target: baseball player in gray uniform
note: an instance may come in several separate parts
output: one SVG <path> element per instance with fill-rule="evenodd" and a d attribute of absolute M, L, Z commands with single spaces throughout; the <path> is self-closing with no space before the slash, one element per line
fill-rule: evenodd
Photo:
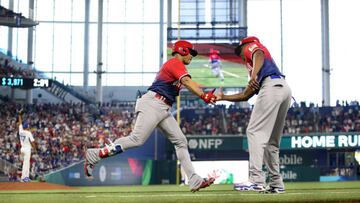
<path fill-rule="evenodd" d="M 238 94 L 230 95 L 224 95 L 221 92 L 217 94 L 217 100 L 238 101 L 246 101 L 255 94 L 258 94 L 247 129 L 247 133 L 249 153 L 249 181 L 244 183 L 235 184 L 233 189 L 241 191 L 248 190 L 253 190 L 261 192 L 276 193 L 284 193 L 285 190 L 279 167 L 279 148 L 286 115 L 291 103 L 291 90 L 285 80 L 285 77 L 279 70 L 266 47 L 261 44 L 258 38 L 254 37 L 248 37 L 243 39 L 235 50 L 235 53 L 239 56 L 246 62 L 250 78 L 249 84 L 244 91 Z M 263 162 L 266 166 L 269 174 L 269 183 L 267 189 L 265 186 L 265 177 L 262 170 Z"/>
<path fill-rule="evenodd" d="M 92 178 L 92 172 L 94 167 L 100 160 L 125 151 L 125 150 L 143 145 L 155 128 L 158 127 L 175 147 L 177 157 L 183 167 L 186 174 L 189 179 L 189 186 L 191 191 L 195 192 L 202 188 L 207 187 L 214 183 L 215 178 L 203 178 L 195 173 L 189 154 L 187 140 L 175 119 L 171 114 L 170 109 L 182 86 L 184 86 L 193 93 L 202 99 L 207 103 L 215 103 L 214 91 L 206 92 L 199 88 L 199 84 L 192 80 L 185 66 L 191 63 L 192 58 L 196 56 L 197 52 L 191 43 L 183 40 L 180 40 L 175 43 L 172 49 L 173 58 L 169 59 L 162 67 L 158 73 L 153 84 L 149 87 L 147 92 L 142 97 L 138 99 L 135 109 L 137 116 L 133 131 L 129 136 L 117 139 L 109 145 L 103 148 L 97 148 L 87 149 L 84 167 L 85 174 L 88 178 Z"/>

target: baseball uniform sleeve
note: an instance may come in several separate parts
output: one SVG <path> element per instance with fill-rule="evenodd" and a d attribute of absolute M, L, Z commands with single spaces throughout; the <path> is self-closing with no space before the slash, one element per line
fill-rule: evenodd
<path fill-rule="evenodd" d="M 174 79 L 180 81 L 184 76 L 188 76 L 191 77 L 187 70 L 185 66 L 182 62 L 179 61 L 175 63 L 174 62 L 173 66 L 169 67 L 168 72 L 171 74 Z"/>
<path fill-rule="evenodd" d="M 255 51 L 260 50 L 264 51 L 261 47 L 261 46 L 256 43 L 251 43 L 247 45 L 246 46 L 244 50 L 244 55 L 247 60 L 252 61 L 252 57 L 255 52 Z"/>

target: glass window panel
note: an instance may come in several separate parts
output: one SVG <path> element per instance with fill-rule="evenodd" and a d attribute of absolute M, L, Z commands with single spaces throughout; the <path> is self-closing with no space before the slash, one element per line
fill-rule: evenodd
<path fill-rule="evenodd" d="M 354 87 L 359 87 L 359 69 L 352 61 L 346 59 L 354 59 L 358 58 L 359 52 L 357 50 L 360 45 L 360 27 L 355 25 L 358 24 L 358 19 L 360 19 L 360 14 L 358 10 L 360 7 L 360 1 L 356 0 L 350 0 L 344 1 L 338 0 L 329 1 L 329 12 L 330 14 L 329 18 L 330 40 L 330 63 L 331 75 L 330 79 L 331 97 L 331 105 L 336 105 L 336 100 L 343 101 L 353 101 L 355 100 L 360 101 L 360 96 L 359 91 Z M 349 39 L 347 44 L 343 39 Z"/>
<path fill-rule="evenodd" d="M 270 51 L 273 57 L 277 63 L 280 63 L 281 58 L 281 48 L 280 43 L 281 45 L 280 36 L 280 5 L 278 0 L 270 0 L 266 1 L 248 1 L 248 35 L 254 35 L 259 37 L 260 39 Z M 263 16 L 266 16 L 266 18 L 258 18 L 259 13 L 262 13 Z"/>
<path fill-rule="evenodd" d="M 39 70 L 46 71 L 51 71 L 52 69 L 53 43 L 53 24 L 49 23 L 41 23 L 36 27 L 34 44 L 35 49 L 34 52 L 34 63 L 35 67 Z"/>
<path fill-rule="evenodd" d="M 104 22 L 122 22 L 125 20 L 126 8 L 126 1 L 110 0 L 104 2 Z"/>
<path fill-rule="evenodd" d="M 72 86 L 83 86 L 83 74 L 81 73 L 74 73 L 70 74 L 71 81 L 70 81 Z"/>
<path fill-rule="evenodd" d="M 125 43 L 125 33 L 124 31 L 125 25 L 121 24 L 106 24 L 108 25 L 104 25 L 104 38 L 103 43 L 104 50 L 103 54 L 104 60 L 104 65 L 106 69 L 107 72 L 124 72 L 124 65 L 126 61 L 125 54 L 126 50 L 124 45 Z"/>
<path fill-rule="evenodd" d="M 128 75 L 127 73 L 124 79 L 125 83 L 124 86 L 135 86 L 142 85 L 144 81 L 143 80 L 143 74 L 132 74 L 128 73 Z"/>
<path fill-rule="evenodd" d="M 57 21 L 71 21 L 72 5 L 72 0 L 55 0 L 55 11 L 54 20 Z M 76 9 L 73 11 L 76 12 Z"/>
<path fill-rule="evenodd" d="M 53 0 L 36 0 L 35 7 L 36 12 L 35 13 L 36 19 L 40 21 L 49 21 L 53 20 L 53 15 L 54 15 L 53 11 L 53 7 L 54 3 Z"/>
<path fill-rule="evenodd" d="M 88 85 L 91 86 L 96 86 L 96 74 L 92 72 L 89 72 Z"/>
<path fill-rule="evenodd" d="M 143 71 L 146 72 L 156 72 L 159 70 L 160 64 L 159 65 L 160 49 L 159 44 L 160 42 L 159 25 L 144 25 L 144 29 L 143 54 L 142 52 L 143 58 Z M 150 53 L 152 54 L 147 54 Z"/>
<path fill-rule="evenodd" d="M 70 42 L 71 36 L 71 29 L 70 24 L 60 23 L 54 25 L 54 71 L 70 71 L 70 52 L 71 46 Z"/>
<path fill-rule="evenodd" d="M 126 72 L 139 72 L 143 70 L 143 42 L 144 44 L 143 35 L 143 26 L 139 25 L 138 25 L 128 24 L 130 25 L 126 25 L 125 30 L 126 41 L 125 45 L 126 49 L 125 56 L 126 60 L 125 69 Z"/>
<path fill-rule="evenodd" d="M 9 8 L 9 0 L 0 0 L 0 3 L 3 7 L 8 8 Z"/>
<path fill-rule="evenodd" d="M 72 6 L 73 12 L 72 17 L 72 21 L 84 21 L 85 19 L 85 0 L 72 0 Z"/>
<path fill-rule="evenodd" d="M 29 17 L 29 1 L 14 1 L 14 7 L 13 11 L 17 13 L 21 13 L 21 15 L 25 17 Z"/>
<path fill-rule="evenodd" d="M 13 52 L 12 50 L 13 56 L 17 57 L 17 59 L 25 63 L 27 62 L 27 40 L 28 34 L 27 29 L 13 29 Z"/>
<path fill-rule="evenodd" d="M 322 95 L 322 78 L 321 71 L 322 67 L 321 44 L 321 29 L 320 0 L 298 0 L 296 1 L 283 1 L 283 25 L 284 41 L 283 52 L 284 72 L 293 92 L 294 97 L 299 101 L 305 101 L 314 102 L 321 105 Z M 298 57 L 304 55 L 304 53 L 309 53 L 309 48 L 311 45 L 311 55 L 307 56 L 302 60 Z M 311 81 L 311 83 L 307 82 L 304 83 L 305 77 L 307 81 Z M 306 15 L 302 15 L 304 10 L 306 10 Z M 277 60 L 277 63 L 280 67 L 280 60 Z M 311 90 L 312 91 L 302 91 L 305 90 Z M 303 17 L 299 18 L 300 14 Z"/>
<path fill-rule="evenodd" d="M 159 22 L 160 20 L 160 1 L 146 0 L 144 0 L 144 14 L 143 22 Z M 166 8 L 164 4 L 164 12 L 167 7 Z M 166 14 L 165 15 L 166 17 Z"/>
<path fill-rule="evenodd" d="M 3 49 L 5 50 L 3 51 L 7 51 L 8 49 L 8 34 L 9 28 L 4 26 L 0 26 L 0 48 Z"/>
<path fill-rule="evenodd" d="M 90 0 L 90 22 L 97 22 L 98 20 L 98 1 L 96 1 L 92 0 L 91 2 Z"/>
<path fill-rule="evenodd" d="M 144 9 L 143 0 L 133 0 L 129 1 L 126 1 L 126 18 L 125 16 L 126 22 L 142 22 L 144 19 Z M 154 8 L 152 7 L 151 7 L 149 8 Z"/>
<path fill-rule="evenodd" d="M 89 72 L 91 72 L 96 71 L 97 67 L 97 25 L 95 24 L 90 24 L 89 29 Z"/>
<path fill-rule="evenodd" d="M 103 78 L 104 78 L 103 85 L 106 86 L 125 86 L 125 79 L 126 75 L 122 74 L 105 74 Z"/>
<path fill-rule="evenodd" d="M 71 45 L 71 70 L 74 71 L 83 71 L 84 57 L 84 24 L 82 23 L 79 24 L 75 23 L 73 24 L 72 25 L 72 29 L 71 38 L 72 36 Z"/>

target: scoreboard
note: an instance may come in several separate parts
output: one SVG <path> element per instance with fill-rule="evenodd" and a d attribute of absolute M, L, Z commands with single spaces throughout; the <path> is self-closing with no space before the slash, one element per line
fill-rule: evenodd
<path fill-rule="evenodd" d="M 27 89 L 36 88 L 42 88 L 51 87 L 52 81 L 51 79 L 41 78 L 28 78 L 10 77 L 0 77 L 0 85 L 2 86 L 6 86 L 10 87 Z"/>

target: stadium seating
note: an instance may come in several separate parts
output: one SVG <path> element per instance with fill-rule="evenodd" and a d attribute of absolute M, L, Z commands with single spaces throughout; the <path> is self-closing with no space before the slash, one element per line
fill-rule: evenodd
<path fill-rule="evenodd" d="M 26 108 L 25 118 L 30 124 L 35 140 L 37 154 L 32 155 L 32 173 L 34 177 L 82 160 L 84 156 L 84 149 L 88 147 L 98 147 L 104 145 L 107 139 L 114 140 L 119 137 L 130 135 L 135 116 L 133 110 L 133 104 L 118 104 L 114 105 L 107 103 L 98 106 L 99 110 L 96 114 L 89 110 L 90 106 L 82 104 L 73 104 L 69 103 L 55 104 L 22 105 L 11 102 L 2 102 L 0 106 L 0 159 L 8 161 L 19 167 L 21 163 L 19 157 L 20 146 L 18 140 L 17 109 Z M 358 101 L 354 103 L 342 106 L 328 107 L 303 106 L 293 107 L 289 110 L 284 130 L 284 134 L 301 134 L 321 132 L 360 132 L 360 107 Z M 228 107 L 222 106 L 186 108 L 181 112 L 181 128 L 186 135 L 220 135 L 224 134 L 245 135 L 246 129 L 252 109 L 233 106 Z"/>

